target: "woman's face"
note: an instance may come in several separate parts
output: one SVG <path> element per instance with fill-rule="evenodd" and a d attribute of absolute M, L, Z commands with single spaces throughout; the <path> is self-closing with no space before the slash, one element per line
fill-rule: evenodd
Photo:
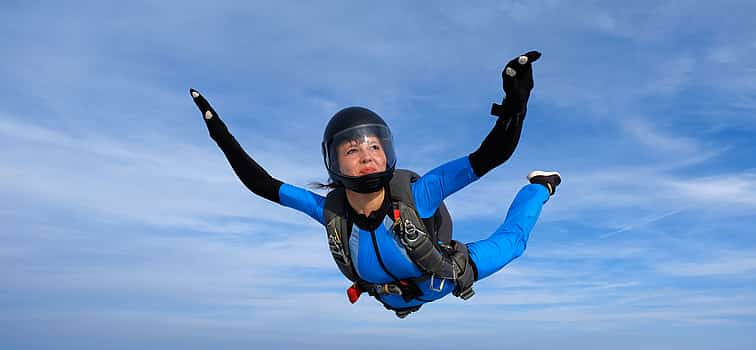
<path fill-rule="evenodd" d="M 358 176 L 385 171 L 387 160 L 384 150 L 379 138 L 372 136 L 366 136 L 361 139 L 347 141 L 338 146 L 338 163 L 342 174 L 349 176 Z"/>

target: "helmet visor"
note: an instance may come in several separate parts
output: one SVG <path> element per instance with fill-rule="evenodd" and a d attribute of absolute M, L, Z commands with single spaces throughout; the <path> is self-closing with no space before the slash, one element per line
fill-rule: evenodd
<path fill-rule="evenodd" d="M 376 124 L 367 124 L 346 129 L 337 133 L 329 140 L 327 145 L 323 145 L 326 152 L 325 162 L 329 170 L 343 176 L 357 177 L 373 173 L 383 172 L 394 168 L 396 161 L 390 130 L 384 125 Z"/>

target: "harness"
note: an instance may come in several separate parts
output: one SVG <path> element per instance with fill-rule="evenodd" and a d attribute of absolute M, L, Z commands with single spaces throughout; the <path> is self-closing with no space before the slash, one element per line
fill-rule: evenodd
<path fill-rule="evenodd" d="M 344 188 L 337 188 L 327 194 L 324 209 L 324 219 L 329 247 L 334 260 L 342 273 L 353 283 L 347 291 L 350 302 L 355 303 L 364 291 L 382 302 L 387 309 L 395 311 L 398 317 L 403 318 L 410 313 L 418 310 L 420 306 L 398 309 L 385 304 L 378 296 L 389 294 L 401 296 L 407 302 L 422 296 L 421 283 L 429 283 L 432 290 L 441 292 L 447 279 L 455 282 L 454 295 L 466 300 L 474 295 L 472 285 L 476 278 L 476 270 L 469 258 L 469 253 L 465 244 L 451 239 L 452 227 L 451 217 L 444 203 L 440 204 L 434 215 L 427 219 L 420 219 L 411 190 L 411 183 L 419 180 L 419 175 L 408 170 L 397 169 L 389 184 L 390 199 L 392 204 L 392 217 L 394 221 L 392 228 L 399 238 L 399 243 L 406 249 L 407 254 L 423 273 L 419 278 L 399 280 L 384 284 L 374 284 L 361 279 L 352 263 L 348 245 L 353 223 L 345 217 L 348 204 Z M 439 287 L 434 287 L 437 280 L 441 281 Z"/>

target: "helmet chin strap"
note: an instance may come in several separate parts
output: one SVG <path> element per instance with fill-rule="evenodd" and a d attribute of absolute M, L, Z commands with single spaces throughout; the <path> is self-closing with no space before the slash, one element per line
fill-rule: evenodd
<path fill-rule="evenodd" d="M 355 192 L 362 193 L 364 194 L 377 192 L 386 187 L 391 179 L 392 178 L 394 169 L 393 168 L 386 171 L 378 173 L 369 174 L 357 177 L 340 175 L 330 171 L 329 172 L 334 181 L 342 184 L 346 188 Z"/>

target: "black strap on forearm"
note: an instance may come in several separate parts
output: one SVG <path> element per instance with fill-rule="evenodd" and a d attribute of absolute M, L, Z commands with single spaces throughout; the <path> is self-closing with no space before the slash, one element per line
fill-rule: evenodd
<path fill-rule="evenodd" d="M 501 119 L 506 119 L 514 117 L 519 117 L 524 116 L 526 107 L 516 102 L 510 102 L 505 99 L 502 104 L 492 103 L 490 114 L 498 117 Z"/>
<path fill-rule="evenodd" d="M 257 195 L 280 204 L 279 190 L 283 182 L 272 177 L 255 161 L 248 155 L 229 131 L 221 119 L 216 115 L 210 119 L 205 119 L 211 138 L 216 142 L 225 155 L 234 171 L 243 184 L 251 191 Z"/>
<path fill-rule="evenodd" d="M 501 164 L 510 158 L 514 152 L 518 144 L 523 124 L 524 112 L 521 116 L 508 118 L 499 118 L 490 132 L 477 150 L 470 154 L 469 159 L 474 172 L 479 177 Z"/>

